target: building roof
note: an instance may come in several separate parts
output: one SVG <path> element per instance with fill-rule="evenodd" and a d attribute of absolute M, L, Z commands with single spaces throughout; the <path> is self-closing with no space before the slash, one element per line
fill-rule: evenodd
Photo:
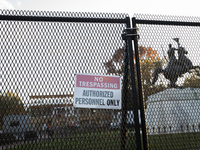
<path fill-rule="evenodd" d="M 55 102 L 57 103 L 51 102 L 46 103 L 42 102 L 43 103 L 39 102 L 35 102 L 37 103 L 31 104 L 30 108 L 42 108 L 57 107 L 71 107 L 74 105 L 71 103 L 67 103 L 63 102 L 61 103 Z M 30 96 L 29 95 L 30 99 L 36 99 L 34 100 L 41 99 L 50 99 L 65 98 L 73 98 L 74 96 L 73 94 L 69 94 L 67 95 L 40 95 Z"/>
<path fill-rule="evenodd" d="M 146 103 L 156 102 L 161 101 L 175 101 L 182 100 L 180 101 L 187 100 L 200 100 L 200 89 L 198 88 L 182 88 L 184 89 L 178 88 L 170 88 L 172 89 L 168 89 L 158 93 L 154 94 L 150 96 L 148 96 L 148 99 Z"/>
<path fill-rule="evenodd" d="M 30 96 L 29 95 L 30 99 L 35 99 L 48 98 L 65 98 L 74 97 L 74 95 L 72 94 L 68 94 L 66 95 L 40 95 Z"/>

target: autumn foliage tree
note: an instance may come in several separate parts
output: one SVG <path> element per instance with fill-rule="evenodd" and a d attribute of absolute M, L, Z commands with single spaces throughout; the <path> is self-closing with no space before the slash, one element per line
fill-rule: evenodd
<path fill-rule="evenodd" d="M 141 80 L 142 84 L 144 100 L 146 101 L 148 96 L 163 90 L 167 87 L 163 85 L 159 85 L 152 87 L 151 85 L 151 81 L 153 77 L 153 70 L 158 67 L 162 67 L 164 60 L 160 59 L 156 50 L 154 50 L 150 47 L 139 46 L 138 50 L 140 61 Z M 116 50 L 114 54 L 110 60 L 104 64 L 107 70 L 108 75 L 109 74 L 118 75 L 122 75 L 124 67 L 123 60 L 124 62 L 124 48 L 118 48 L 120 49 Z M 135 53 L 133 49 L 133 54 L 134 62 L 135 64 Z M 136 67 L 135 65 L 134 63 L 134 67 Z"/>
<path fill-rule="evenodd" d="M 23 113 L 25 112 L 22 100 L 17 96 L 19 95 L 15 95 L 11 92 L 8 92 L 6 93 L 1 96 L 0 105 L 0 114 L 2 115 L 17 114 Z"/>
<path fill-rule="evenodd" d="M 0 95 L 0 122 L 2 126 L 3 121 L 2 123 L 3 116 L 11 114 L 20 114 L 25 113 L 25 111 L 24 106 L 22 100 L 17 96 L 19 95 L 15 95 L 11 92 L 8 92 L 2 95 Z"/>

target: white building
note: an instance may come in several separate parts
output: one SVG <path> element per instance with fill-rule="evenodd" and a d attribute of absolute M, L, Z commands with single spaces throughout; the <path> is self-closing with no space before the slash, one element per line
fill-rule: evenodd
<path fill-rule="evenodd" d="M 147 108 L 145 114 L 146 114 L 147 132 L 150 134 L 178 133 L 191 132 L 199 132 L 200 130 L 200 89 L 196 88 L 186 88 L 182 89 L 178 88 L 172 88 L 155 94 L 148 97 L 147 104 Z"/>

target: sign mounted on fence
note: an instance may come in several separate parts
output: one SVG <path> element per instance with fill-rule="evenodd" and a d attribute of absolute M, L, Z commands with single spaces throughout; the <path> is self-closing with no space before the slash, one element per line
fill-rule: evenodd
<path fill-rule="evenodd" d="M 75 79 L 74 98 L 74 107 L 81 108 L 90 108 L 109 109 L 121 109 L 121 81 L 120 76 L 111 76 L 87 74 L 76 74 Z"/>

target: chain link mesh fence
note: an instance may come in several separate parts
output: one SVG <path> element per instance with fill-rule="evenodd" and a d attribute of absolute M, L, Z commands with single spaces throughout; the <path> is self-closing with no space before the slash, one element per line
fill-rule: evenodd
<path fill-rule="evenodd" d="M 121 37 L 121 33 L 126 27 L 126 14 L 82 13 L 54 12 L 20 11 L 16 11 L 0 10 L 1 20 L 0 26 L 1 26 L 0 44 L 1 48 L 1 91 L 0 112 L 1 148 L 28 149 L 120 149 L 120 139 L 126 137 L 121 137 L 121 110 L 77 108 L 73 107 L 74 87 L 74 78 L 76 73 L 96 74 L 105 75 L 119 75 L 123 80 L 123 65 L 124 43 Z M 135 147 L 135 139 L 134 132 L 130 132 L 127 136 L 128 141 L 125 148 Z M 133 124 L 134 120 L 130 118 L 132 111 L 127 118 L 131 124 Z M 130 131 L 135 129 L 132 125 Z"/>
<path fill-rule="evenodd" d="M 135 126 L 134 119 L 132 86 L 130 82 L 130 68 L 133 64 L 128 63 L 128 69 L 123 68 L 126 63 L 124 54 L 126 49 L 121 37 L 122 32 L 127 26 L 127 14 L 83 13 L 55 12 L 17 11 L 0 10 L 1 26 L 0 44 L 1 48 L 1 69 L 0 88 L 1 92 L 0 111 L 1 149 L 13 148 L 16 149 L 40 149 L 44 148 L 51 149 L 132 149 L 136 148 Z M 159 16 L 136 14 L 136 22 L 139 29 L 138 33 L 140 36 L 138 51 L 139 50 L 142 91 L 144 104 L 148 149 L 197 149 L 200 147 L 199 138 L 200 125 L 199 110 L 199 54 L 198 50 L 199 46 L 199 18 L 191 17 Z M 124 112 L 120 110 L 85 108 L 76 108 L 73 106 L 75 77 L 76 73 L 108 75 L 116 75 L 121 77 L 122 85 L 127 85 L 127 90 L 122 90 L 122 107 Z M 183 59 L 180 56 L 180 50 L 188 52 L 186 56 L 187 62 L 178 62 Z M 125 77 L 128 78 L 127 83 L 123 84 L 124 79 L 124 74 L 129 74 Z M 125 131 L 123 128 L 122 122 L 125 123 Z M 153 77 L 156 82 L 152 85 Z M 138 113 L 140 116 L 140 109 Z"/>
<path fill-rule="evenodd" d="M 200 38 L 199 33 L 199 18 L 195 17 L 165 16 L 147 15 L 135 14 L 138 29 L 139 28 L 138 34 L 140 35 L 139 46 L 141 79 L 143 94 L 143 101 L 145 109 L 145 115 L 148 149 L 200 149 L 200 144 L 199 140 L 200 136 L 200 112 L 199 67 L 200 62 L 199 59 L 200 54 L 199 51 L 200 46 L 199 43 Z M 169 79 L 171 79 L 171 83 Z"/>

